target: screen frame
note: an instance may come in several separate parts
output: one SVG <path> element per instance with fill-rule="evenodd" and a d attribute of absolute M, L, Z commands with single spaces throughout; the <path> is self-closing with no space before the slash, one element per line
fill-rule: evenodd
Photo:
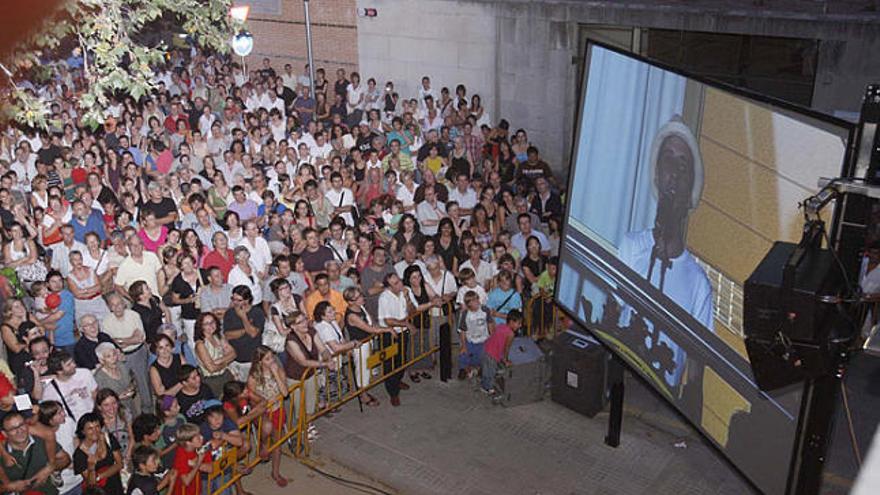
<path fill-rule="evenodd" d="M 580 133 L 586 96 L 586 85 L 593 47 L 598 47 L 695 81 L 710 87 L 724 91 L 801 122 L 807 117 L 820 124 L 829 131 L 844 129 L 847 135 L 847 142 L 838 177 L 852 177 L 855 171 L 854 156 L 854 136 L 858 126 L 854 123 L 790 102 L 735 86 L 719 81 L 689 73 L 680 69 L 592 38 L 586 37 L 577 83 L 577 104 L 574 115 L 575 123 L 572 130 L 570 155 L 566 191 L 566 201 L 561 234 L 563 240 L 568 237 L 571 227 L 569 223 L 571 204 L 570 200 L 574 184 L 572 178 L 578 153 Z M 763 492 L 752 480 L 724 451 L 716 442 L 703 433 L 701 429 L 670 400 L 654 387 L 647 378 L 633 368 L 597 335 L 590 326 L 582 321 L 579 316 L 570 312 L 558 299 L 560 277 L 557 277 L 554 293 L 554 302 L 557 309 L 595 336 L 602 346 L 612 354 L 617 361 L 671 407 L 672 411 L 699 433 L 720 456 L 750 486 L 758 492 Z M 810 405 L 810 387 L 807 381 L 801 384 L 801 400 L 786 480 L 786 493 L 790 493 L 796 480 L 795 469 L 802 464 L 799 448 L 802 444 L 802 437 L 809 415 L 807 410 Z M 840 210 L 837 201 L 833 201 L 829 239 L 833 242 L 837 237 Z"/>

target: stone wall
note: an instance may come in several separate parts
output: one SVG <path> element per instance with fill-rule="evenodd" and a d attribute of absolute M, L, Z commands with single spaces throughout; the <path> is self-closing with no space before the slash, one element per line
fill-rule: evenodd
<path fill-rule="evenodd" d="M 286 63 L 291 63 L 296 74 L 302 74 L 307 60 L 307 52 L 305 32 L 303 0 L 261 0 L 245 1 L 237 0 L 235 4 L 251 4 L 252 8 L 247 24 L 254 37 L 254 50 L 247 60 L 249 68 L 256 67 L 264 57 L 270 58 L 277 71 Z M 336 68 L 343 67 L 350 71 L 358 68 L 358 43 L 355 0 L 318 0 L 310 2 L 310 10 L 315 67 L 325 67 L 328 78 L 333 79 Z"/>

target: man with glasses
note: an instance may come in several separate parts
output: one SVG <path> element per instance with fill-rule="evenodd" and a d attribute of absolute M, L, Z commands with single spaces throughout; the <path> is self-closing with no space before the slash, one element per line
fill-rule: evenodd
<path fill-rule="evenodd" d="M 231 306 L 226 311 L 223 318 L 224 335 L 236 352 L 236 360 L 230 364 L 230 369 L 237 380 L 246 382 L 249 374 L 255 350 L 262 343 L 262 334 L 265 323 L 265 314 L 259 304 L 254 305 L 254 297 L 250 288 L 245 285 L 237 285 L 232 289 Z"/>
<path fill-rule="evenodd" d="M 98 319 L 92 314 L 87 314 L 80 317 L 79 322 L 79 328 L 81 335 L 74 348 L 74 356 L 77 366 L 91 370 L 94 370 L 98 366 L 98 361 L 95 351 L 98 345 L 105 342 L 113 343 L 113 339 L 107 334 L 101 331 Z"/>
<path fill-rule="evenodd" d="M 0 471 L 0 488 L 6 493 L 56 495 L 59 491 L 50 478 L 56 467 L 60 469 L 70 463 L 70 457 L 62 450 L 54 454 L 51 459 L 45 442 L 40 438 L 30 434 L 29 427 L 20 412 L 11 412 L 3 418 L 2 425 L 6 438 L 6 447 L 8 455 L 14 459 L 14 463 L 4 462 L 2 471 Z"/>

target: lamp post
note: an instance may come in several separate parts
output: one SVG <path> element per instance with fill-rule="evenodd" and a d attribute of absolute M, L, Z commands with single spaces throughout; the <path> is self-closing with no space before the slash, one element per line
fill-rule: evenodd
<path fill-rule="evenodd" d="M 315 92 L 315 73 L 313 57 L 312 40 L 309 6 L 309 0 L 303 0 L 304 8 L 304 15 L 306 35 L 308 64 L 309 68 L 310 88 L 311 97 L 316 99 Z"/>
<path fill-rule="evenodd" d="M 247 78 L 248 74 L 245 57 L 250 54 L 253 48 L 253 36 L 247 31 L 242 29 L 235 35 L 231 41 L 233 52 L 241 57 L 242 68 Z M 244 24 L 248 18 L 250 6 L 246 5 L 243 6 L 234 6 L 230 8 L 229 15 L 240 24 Z"/>

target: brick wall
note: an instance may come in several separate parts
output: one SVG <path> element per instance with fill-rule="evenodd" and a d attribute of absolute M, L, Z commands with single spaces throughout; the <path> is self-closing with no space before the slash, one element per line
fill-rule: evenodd
<path fill-rule="evenodd" d="M 286 63 L 291 63 L 297 76 L 303 73 L 307 58 L 307 48 L 305 34 L 303 0 L 264 0 L 250 2 L 237 0 L 236 4 L 252 3 L 252 8 L 247 24 L 255 40 L 253 53 L 247 58 L 249 68 L 257 67 L 263 57 L 269 57 L 277 71 Z M 333 80 L 335 70 L 342 66 L 349 71 L 358 69 L 358 44 L 355 0 L 318 0 L 310 2 L 310 10 L 315 68 L 325 67 L 328 79 Z M 272 8 L 280 6 L 280 16 L 268 13 Z"/>

